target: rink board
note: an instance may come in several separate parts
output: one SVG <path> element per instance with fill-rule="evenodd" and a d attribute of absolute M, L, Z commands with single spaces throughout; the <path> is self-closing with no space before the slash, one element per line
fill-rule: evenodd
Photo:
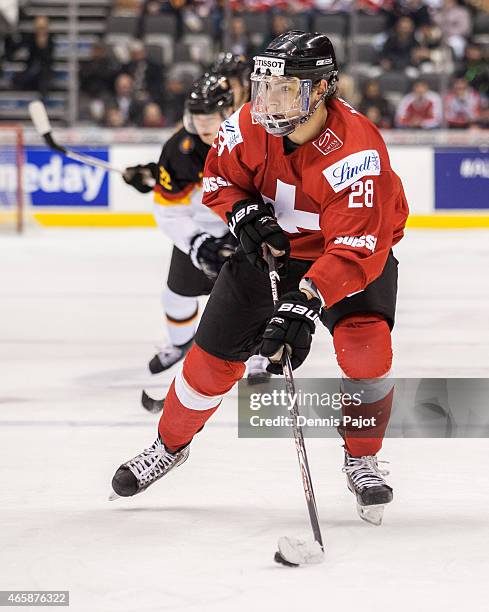
<path fill-rule="evenodd" d="M 32 218 L 44 226 L 89 227 L 155 227 L 152 217 L 152 195 L 139 193 L 126 185 L 118 173 L 108 173 L 102 169 L 85 166 L 60 154 L 41 147 L 27 147 L 24 173 L 25 193 Z M 487 147 L 446 147 L 399 145 L 390 145 L 389 150 L 392 167 L 401 177 L 411 210 L 410 227 L 423 228 L 465 228 L 489 226 L 489 153 Z M 119 168 L 157 160 L 160 152 L 159 145 L 114 145 L 93 148 L 79 148 L 81 152 L 96 156 Z M 9 178 L 9 169 L 4 165 L 0 174 L 0 192 Z"/>

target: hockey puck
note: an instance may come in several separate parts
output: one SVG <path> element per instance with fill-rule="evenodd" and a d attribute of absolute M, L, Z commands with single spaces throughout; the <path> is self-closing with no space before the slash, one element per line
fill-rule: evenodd
<path fill-rule="evenodd" d="M 276 551 L 276 552 L 274 556 L 274 561 L 285 566 L 292 567 L 299 567 L 299 564 L 289 562 L 283 557 L 279 551 Z"/>

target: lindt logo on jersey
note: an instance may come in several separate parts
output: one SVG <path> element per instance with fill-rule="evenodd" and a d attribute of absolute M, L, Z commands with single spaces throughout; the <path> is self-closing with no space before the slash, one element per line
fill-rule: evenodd
<path fill-rule="evenodd" d="M 376 150 L 364 150 L 350 155 L 323 170 L 323 174 L 333 189 L 336 194 L 356 182 L 363 177 L 380 175 L 381 169 L 379 152 Z"/>
<path fill-rule="evenodd" d="M 320 136 L 317 140 L 313 141 L 313 145 L 324 155 L 326 155 L 342 147 L 344 142 L 328 127 Z"/>
<path fill-rule="evenodd" d="M 285 74 L 285 59 L 275 59 L 273 58 L 256 56 L 254 59 L 254 72 L 270 70 L 271 75 L 280 76 Z"/>

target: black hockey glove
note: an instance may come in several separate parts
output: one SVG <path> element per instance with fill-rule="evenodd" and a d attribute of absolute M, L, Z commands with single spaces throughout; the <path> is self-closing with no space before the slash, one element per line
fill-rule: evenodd
<path fill-rule="evenodd" d="M 290 245 L 289 240 L 276 220 L 272 206 L 266 203 L 249 200 L 245 200 L 235 203 L 232 210 L 227 216 L 229 229 L 235 235 L 242 247 L 249 261 L 256 267 L 263 271 L 268 273 L 268 266 L 263 256 L 263 244 L 265 243 L 270 246 L 274 255 L 276 255 L 277 266 L 282 275 L 286 270 L 286 266 L 290 251 Z"/>
<path fill-rule="evenodd" d="M 260 348 L 260 354 L 268 358 L 271 363 L 266 370 L 274 374 L 282 374 L 281 360 L 284 346 L 286 346 L 290 356 L 292 368 L 295 369 L 301 365 L 309 353 L 316 322 L 318 321 L 321 304 L 318 298 L 308 299 L 302 291 L 293 291 L 283 295 L 275 306 L 273 315 L 269 321 L 263 334 L 263 338 Z"/>
<path fill-rule="evenodd" d="M 145 165 L 139 165 L 131 167 L 127 167 L 124 171 L 122 175 L 125 182 L 133 187 L 141 193 L 147 193 L 153 190 L 155 184 L 158 178 L 158 165 L 155 163 L 150 163 Z"/>
<path fill-rule="evenodd" d="M 235 251 L 237 247 L 237 241 L 231 233 L 227 233 L 224 237 L 217 238 L 206 233 L 195 234 L 191 241 L 189 254 L 193 264 L 197 268 L 203 271 L 206 276 L 211 280 L 215 280 L 219 274 L 221 268 L 225 262 Z"/>

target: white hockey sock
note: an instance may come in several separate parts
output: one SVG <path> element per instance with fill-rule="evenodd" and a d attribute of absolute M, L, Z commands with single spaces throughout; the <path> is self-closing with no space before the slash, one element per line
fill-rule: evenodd
<path fill-rule="evenodd" d="M 188 297 L 177 294 L 167 287 L 163 290 L 162 300 L 166 317 L 169 340 L 174 346 L 181 346 L 187 343 L 193 338 L 197 324 L 198 314 L 198 300 L 194 297 Z"/>

